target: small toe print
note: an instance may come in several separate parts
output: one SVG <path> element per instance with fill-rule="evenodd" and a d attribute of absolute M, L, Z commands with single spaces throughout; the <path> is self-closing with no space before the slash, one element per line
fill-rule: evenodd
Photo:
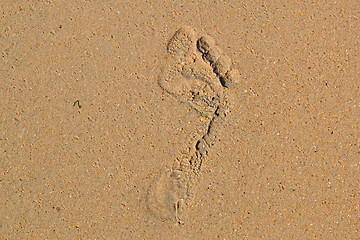
<path fill-rule="evenodd" d="M 221 77 L 225 76 L 225 73 L 229 71 L 231 67 L 232 63 L 231 58 L 225 54 L 224 54 L 220 56 L 213 65 L 214 71 L 217 75 Z"/>
<path fill-rule="evenodd" d="M 233 87 L 235 85 L 240 82 L 240 75 L 239 71 L 235 69 L 232 69 L 225 73 L 224 77 L 220 78 L 220 79 L 222 86 L 229 88 Z"/>
<path fill-rule="evenodd" d="M 205 54 L 216 45 L 216 42 L 214 38 L 208 35 L 205 35 L 200 38 L 197 43 L 198 48 L 201 53 Z"/>
<path fill-rule="evenodd" d="M 210 64 L 214 63 L 223 53 L 223 50 L 218 46 L 216 45 L 210 49 L 209 50 L 204 56 L 205 59 L 210 62 Z"/>

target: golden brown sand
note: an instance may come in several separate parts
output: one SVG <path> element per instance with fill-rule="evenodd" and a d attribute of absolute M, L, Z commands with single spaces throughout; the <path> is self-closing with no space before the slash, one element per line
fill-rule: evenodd
<path fill-rule="evenodd" d="M 3 0 L 0 5 L 0 44 L 1 50 L 0 73 L 0 239 L 352 239 L 357 239 L 360 235 L 360 6 L 359 1 L 269 1 L 265 0 L 243 1 L 71 1 L 57 0 L 35 1 Z M 171 45 L 174 34 L 184 26 L 193 32 L 190 43 L 182 38 Z M 207 42 L 212 53 L 208 55 L 207 45 L 197 46 L 200 36 L 210 36 L 216 43 Z M 212 119 L 222 120 L 210 131 Z M 226 111 L 216 114 L 217 107 L 226 105 Z M 224 60 L 215 64 L 222 54 Z M 169 85 L 160 85 L 165 79 Z"/>

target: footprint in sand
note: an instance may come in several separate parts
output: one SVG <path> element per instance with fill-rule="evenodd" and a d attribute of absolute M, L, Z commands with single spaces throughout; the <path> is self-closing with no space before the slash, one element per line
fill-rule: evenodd
<path fill-rule="evenodd" d="M 216 44 L 215 39 L 207 35 L 197 38 L 194 30 L 190 27 L 183 27 L 176 31 L 167 46 L 167 51 L 170 56 L 163 71 L 159 79 L 159 84 L 161 88 L 182 103 L 186 104 L 202 116 L 208 119 L 208 124 L 204 135 L 195 141 L 188 154 L 184 156 L 175 157 L 175 167 L 172 169 L 164 170 L 149 188 L 147 198 L 147 204 L 148 208 L 152 214 L 162 219 L 170 219 L 178 223 L 182 223 L 183 214 L 191 203 L 194 197 L 194 186 L 198 178 L 202 165 L 206 159 L 210 147 L 214 145 L 217 140 L 217 133 L 226 116 L 227 110 L 226 91 L 239 81 L 239 72 L 233 68 L 231 58 L 223 53 L 222 49 Z"/>

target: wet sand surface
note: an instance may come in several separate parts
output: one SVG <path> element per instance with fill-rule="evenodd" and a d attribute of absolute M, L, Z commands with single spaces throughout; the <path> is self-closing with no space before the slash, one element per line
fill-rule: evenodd
<path fill-rule="evenodd" d="M 6 1 L 0 3 L 0 107 L 0 235 L 2 239 L 311 239 L 358 239 L 360 231 L 360 3 L 356 1 L 191 1 L 82 1 L 74 3 L 67 1 Z"/>

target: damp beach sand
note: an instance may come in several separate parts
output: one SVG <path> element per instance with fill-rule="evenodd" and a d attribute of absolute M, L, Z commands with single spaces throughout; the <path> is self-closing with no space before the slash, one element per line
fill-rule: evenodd
<path fill-rule="evenodd" d="M 338 239 L 357 239 L 360 234 L 360 55 L 360 4 L 356 1 L 160 1 L 14 1 L 4 0 L 0 6 L 0 107 L 0 239 Z"/>

